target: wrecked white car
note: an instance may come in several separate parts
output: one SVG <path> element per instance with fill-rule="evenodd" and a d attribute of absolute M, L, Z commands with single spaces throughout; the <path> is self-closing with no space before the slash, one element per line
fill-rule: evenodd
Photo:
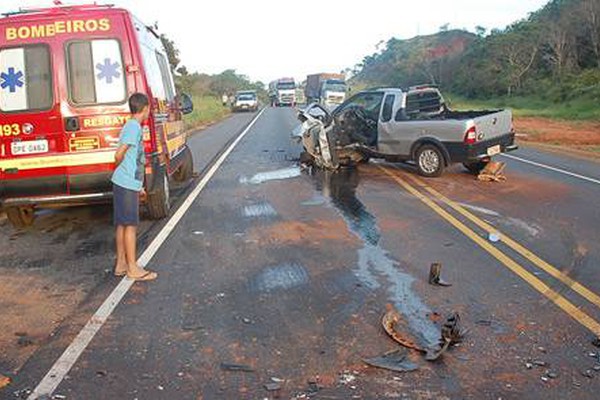
<path fill-rule="evenodd" d="M 370 90 L 358 93 L 331 112 L 315 103 L 300 111 L 298 117 L 302 124 L 291 134 L 303 144 L 306 156 L 319 167 L 333 169 L 374 158 L 380 158 L 393 162 L 414 162 L 420 175 L 428 177 L 439 177 L 448 165 L 461 162 L 471 172 L 479 173 L 494 156 L 517 149 L 514 140 L 515 135 L 512 125 L 511 110 L 453 111 L 448 108 L 439 90 L 429 85 L 405 89 L 394 88 Z"/>

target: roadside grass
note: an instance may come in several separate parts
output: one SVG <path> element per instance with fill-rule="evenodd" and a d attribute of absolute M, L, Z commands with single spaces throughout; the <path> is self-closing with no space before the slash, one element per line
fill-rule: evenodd
<path fill-rule="evenodd" d="M 598 100 L 591 97 L 587 97 L 569 100 L 559 103 L 554 102 L 537 97 L 510 97 L 496 98 L 485 100 L 473 99 L 469 99 L 456 95 L 450 95 L 445 96 L 448 103 L 451 108 L 459 110 L 506 108 L 510 108 L 515 116 L 520 117 L 539 117 L 563 120 L 586 121 L 600 121 L 600 107 L 598 107 Z"/>
<path fill-rule="evenodd" d="M 210 96 L 193 96 L 194 111 L 184 117 L 185 130 L 193 129 L 203 125 L 218 121 L 230 114 L 230 110 L 229 107 L 223 107 L 220 99 Z"/>

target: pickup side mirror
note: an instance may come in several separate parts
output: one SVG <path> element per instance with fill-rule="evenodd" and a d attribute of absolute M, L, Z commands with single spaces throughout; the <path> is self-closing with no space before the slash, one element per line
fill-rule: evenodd
<path fill-rule="evenodd" d="M 194 108 L 192 98 L 187 94 L 184 93 L 180 95 L 179 104 L 179 108 L 180 110 L 184 115 L 192 113 Z"/>

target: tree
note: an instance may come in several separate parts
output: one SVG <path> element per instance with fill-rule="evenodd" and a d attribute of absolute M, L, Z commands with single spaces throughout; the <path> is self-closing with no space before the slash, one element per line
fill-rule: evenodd
<path fill-rule="evenodd" d="M 595 57 L 595 63 L 596 67 L 600 67 L 600 0 L 581 0 L 579 12 L 585 25 L 586 31 L 592 51 Z"/>
<path fill-rule="evenodd" d="M 179 55 L 180 57 L 180 52 L 173 41 L 164 34 L 160 34 L 160 39 L 166 51 L 170 67 L 173 72 L 176 72 L 177 68 L 181 61 Z"/>

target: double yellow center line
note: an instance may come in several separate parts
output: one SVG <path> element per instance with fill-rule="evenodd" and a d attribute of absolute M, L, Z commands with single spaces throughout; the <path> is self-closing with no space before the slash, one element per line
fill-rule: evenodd
<path fill-rule="evenodd" d="M 413 176 L 409 176 L 397 170 L 378 165 L 377 167 L 390 177 L 403 188 L 413 195 L 474 242 L 486 251 L 539 292 L 555 304 L 582 325 L 591 331 L 595 336 L 600 336 L 600 323 L 588 315 L 515 261 L 478 234 L 408 182 L 409 179 L 441 203 L 454 210 L 480 228 L 489 233 L 499 231 L 426 184 L 421 180 Z M 593 304 L 600 308 L 600 297 L 596 294 L 571 278 L 507 236 L 502 233 L 501 241 L 507 246 L 541 269 L 567 286 Z"/>

